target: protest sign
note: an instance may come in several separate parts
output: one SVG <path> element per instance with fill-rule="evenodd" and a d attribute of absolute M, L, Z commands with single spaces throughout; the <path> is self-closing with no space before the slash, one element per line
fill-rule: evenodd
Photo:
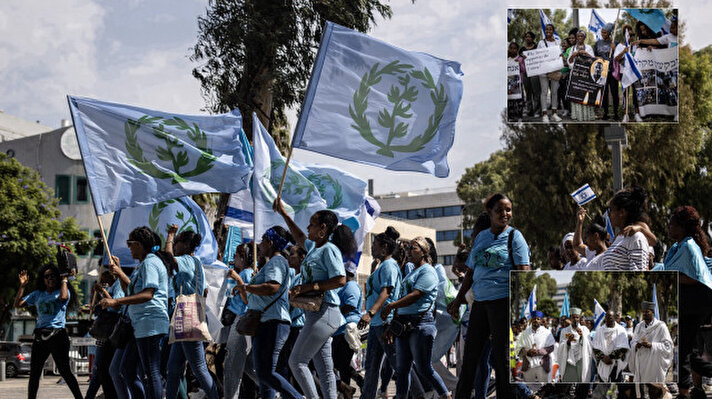
<path fill-rule="evenodd" d="M 516 99 L 522 99 L 522 86 L 519 63 L 515 60 L 509 59 L 507 66 L 507 97 L 509 100 Z"/>
<path fill-rule="evenodd" d="M 585 105 L 591 105 L 600 106 L 608 73 L 609 63 L 601 58 L 586 57 L 578 56 L 572 66 L 566 93 L 566 99 L 572 101 Z"/>
<path fill-rule="evenodd" d="M 652 115 L 676 115 L 678 106 L 678 51 L 677 47 L 662 49 L 657 49 L 650 51 L 641 49 L 636 52 L 635 57 L 642 78 L 633 85 L 638 102 L 641 116 Z"/>
<path fill-rule="evenodd" d="M 542 75 L 552 72 L 557 71 L 563 68 L 563 61 L 561 57 L 561 49 L 558 45 L 544 48 L 525 51 L 522 53 L 525 57 L 525 65 L 528 77 Z"/>

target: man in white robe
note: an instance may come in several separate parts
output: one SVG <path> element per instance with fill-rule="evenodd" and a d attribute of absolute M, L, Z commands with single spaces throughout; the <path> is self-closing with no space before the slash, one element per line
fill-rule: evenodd
<path fill-rule="evenodd" d="M 611 312 L 607 312 L 605 318 L 605 324 L 597 328 L 596 333 L 592 341 L 592 347 L 597 369 L 597 375 L 600 382 L 619 382 L 621 373 L 625 368 L 627 364 L 626 359 L 629 348 L 628 340 L 626 331 L 620 324 L 615 321 L 615 314 Z"/>
<path fill-rule="evenodd" d="M 674 346 L 666 324 L 662 321 L 654 318 L 654 302 L 643 302 L 642 307 L 643 321 L 636 326 L 630 345 L 632 350 L 629 359 L 629 368 L 634 374 L 634 381 L 641 383 L 665 382 L 665 376 L 672 362 Z"/>
<path fill-rule="evenodd" d="M 590 333 L 589 329 L 584 325 L 580 323 L 581 317 L 581 308 L 570 308 L 571 320 L 571 325 L 561 330 L 560 341 L 557 356 L 557 360 L 559 364 L 559 371 L 562 377 L 562 382 L 589 382 L 591 375 L 591 360 L 592 350 L 589 337 Z"/>
<path fill-rule="evenodd" d="M 554 351 L 555 341 L 551 331 L 542 324 L 543 312 L 539 311 L 534 311 L 532 317 L 530 326 L 526 329 L 518 336 L 515 347 L 515 351 L 523 362 L 522 369 L 525 382 L 545 383 L 550 382 L 551 370 L 551 353 Z"/>

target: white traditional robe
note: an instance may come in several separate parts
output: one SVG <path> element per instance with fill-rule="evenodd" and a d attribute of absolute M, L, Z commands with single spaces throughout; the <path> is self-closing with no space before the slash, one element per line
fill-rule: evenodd
<path fill-rule="evenodd" d="M 630 344 L 631 352 L 628 360 L 630 369 L 634 374 L 634 381 L 642 383 L 665 382 L 665 377 L 671 363 L 673 356 L 673 350 L 674 346 L 666 324 L 660 320 L 654 319 L 648 327 L 644 321 L 639 323 L 635 328 L 634 334 Z M 637 343 L 642 342 L 644 340 L 652 344 L 651 348 L 642 347 L 638 349 L 635 349 Z"/>
<path fill-rule="evenodd" d="M 623 349 L 630 350 L 627 334 L 624 328 L 616 322 L 613 327 L 609 328 L 605 324 L 597 328 L 592 343 L 592 348 L 600 351 L 605 355 L 610 355 L 613 351 Z M 615 359 L 613 363 L 609 365 L 604 363 L 602 360 L 597 361 L 597 369 L 599 378 L 604 382 L 611 382 L 611 377 L 616 377 L 610 375 L 616 365 L 619 374 L 627 366 L 626 358 L 629 356 L 627 351 L 625 355 L 622 359 Z"/>
<path fill-rule="evenodd" d="M 531 349 L 543 349 L 555 346 L 555 340 L 550 330 L 542 326 L 540 326 L 535 332 L 530 325 L 518 337 L 515 346 L 515 353 L 519 355 L 523 351 L 521 350 L 527 351 Z M 523 355 L 522 360 L 526 360 L 529 365 L 529 369 L 533 369 L 538 367 L 542 367 L 545 358 L 549 359 L 548 363 L 550 368 L 550 370 L 546 371 L 547 377 L 547 382 L 551 381 L 551 367 L 553 363 L 551 360 L 551 353 L 545 355 L 531 357 Z"/>
<path fill-rule="evenodd" d="M 586 326 L 579 325 L 583 335 L 579 336 L 578 332 L 571 326 L 566 327 L 561 331 L 557 359 L 559 366 L 559 372 L 562 377 L 565 376 L 566 366 L 580 364 L 582 373 L 580 382 L 586 382 L 590 381 L 591 372 L 590 368 L 592 352 L 591 344 L 589 336 L 590 332 Z M 575 340 L 569 346 L 566 334 L 574 334 Z"/>

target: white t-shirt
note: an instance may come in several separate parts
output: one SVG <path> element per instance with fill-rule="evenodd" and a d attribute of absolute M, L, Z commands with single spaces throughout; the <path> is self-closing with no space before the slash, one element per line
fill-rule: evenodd
<path fill-rule="evenodd" d="M 672 33 L 668 33 L 656 39 L 662 45 L 666 45 L 669 47 L 674 47 L 678 45 L 678 40 L 677 35 L 673 35 Z"/>
<path fill-rule="evenodd" d="M 555 37 L 553 41 L 547 41 L 544 39 L 540 40 L 537 47 L 538 49 L 550 47 L 552 46 L 561 47 L 561 41 L 557 39 Z"/>

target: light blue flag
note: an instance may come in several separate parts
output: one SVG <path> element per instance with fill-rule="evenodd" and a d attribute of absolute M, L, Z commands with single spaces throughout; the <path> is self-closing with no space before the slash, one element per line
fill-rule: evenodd
<path fill-rule="evenodd" d="M 592 9 L 591 15 L 588 28 L 590 32 L 594 34 L 596 40 L 602 40 L 601 31 L 604 26 L 605 26 L 605 22 L 596 11 L 595 9 Z"/>
<path fill-rule="evenodd" d="M 559 317 L 566 316 L 566 317 L 570 317 L 570 306 L 568 292 L 566 292 L 565 295 L 563 303 L 561 309 Z"/>
<path fill-rule="evenodd" d="M 242 229 L 238 227 L 232 226 L 228 226 L 228 231 L 225 248 L 223 256 L 223 263 L 229 264 L 233 259 L 237 248 L 243 241 L 242 233 Z"/>
<path fill-rule="evenodd" d="M 612 244 L 614 240 L 615 234 L 614 229 L 613 229 L 608 213 L 608 209 L 603 215 L 606 225 L 605 227 L 607 232 L 609 236 L 609 244 Z"/>
<path fill-rule="evenodd" d="M 595 331 L 599 325 L 601 325 L 605 317 L 606 313 L 603 308 L 600 304 L 595 298 L 594 301 L 594 318 L 593 322 L 594 322 L 593 330 Z"/>
<path fill-rule="evenodd" d="M 539 9 L 540 17 L 540 23 L 542 31 L 542 37 L 544 38 L 546 37 L 545 30 L 546 25 L 547 25 L 551 24 L 553 27 L 554 25 L 543 11 L 542 9 Z M 560 37 L 556 31 L 555 26 L 554 28 L 554 35 L 553 35 L 556 41 L 560 42 L 561 38 Z"/>
<path fill-rule="evenodd" d="M 449 169 L 446 156 L 454 141 L 456 118 L 463 90 L 462 74 L 459 63 L 442 59 L 423 53 L 407 51 L 336 24 L 327 22 L 294 135 L 292 146 L 356 162 L 393 170 L 425 172 L 440 177 L 448 177 Z"/>
<path fill-rule="evenodd" d="M 85 98 L 67 96 L 96 212 L 101 215 L 125 208 L 151 204 L 187 195 L 208 192 L 236 192 L 246 186 L 250 169 L 238 138 L 241 127 L 241 116 L 237 110 L 226 114 L 210 116 L 194 116 L 174 114 Z"/>
<path fill-rule="evenodd" d="M 301 229 L 305 232 L 311 215 L 320 210 L 328 209 L 336 213 L 340 221 L 358 216 L 366 197 L 367 182 L 337 168 L 323 165 L 303 165 L 291 159 L 281 195 L 286 210 Z M 272 205 L 277 196 L 286 161 L 277 148 L 272 138 L 257 117 L 253 115 L 254 168 L 252 184 L 252 191 L 255 209 L 254 219 L 255 227 L 255 240 L 260 241 L 262 234 L 270 227 L 276 225 L 286 226 L 281 216 L 272 210 Z"/>
<path fill-rule="evenodd" d="M 656 285 L 654 282 L 653 291 L 653 295 L 652 293 L 653 298 L 652 302 L 654 303 L 654 317 L 659 320 L 660 320 L 659 308 L 658 303 L 656 289 Z"/>
<path fill-rule="evenodd" d="M 218 247 L 209 222 L 201 208 L 189 197 L 181 197 L 146 206 L 142 206 L 120 210 L 114 213 L 108 239 L 108 244 L 112 255 L 117 256 L 122 267 L 136 267 L 140 262 L 132 258 L 130 251 L 126 244 L 130 233 L 134 228 L 145 226 L 150 228 L 160 236 L 162 242 L 161 249 L 165 244 L 168 227 L 173 224 L 178 225 L 178 234 L 190 230 L 201 234 L 202 238 L 201 244 L 196 250 L 194 254 L 205 266 L 213 263 L 217 260 Z M 104 264 L 108 264 L 108 260 L 104 257 Z"/>
<path fill-rule="evenodd" d="M 626 9 L 624 10 L 634 18 L 642 22 L 652 30 L 652 32 L 658 32 L 662 29 L 666 22 L 666 18 L 664 12 L 660 9 Z"/>

